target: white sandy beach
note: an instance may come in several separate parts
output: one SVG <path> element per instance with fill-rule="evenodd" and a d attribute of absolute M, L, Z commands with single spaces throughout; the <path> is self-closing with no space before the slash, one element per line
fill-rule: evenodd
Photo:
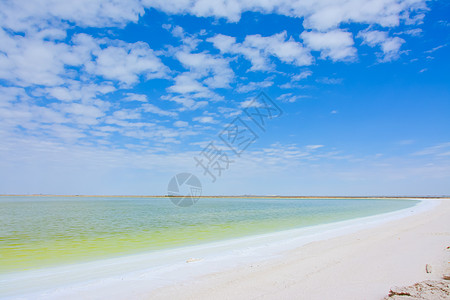
<path fill-rule="evenodd" d="M 443 272 L 450 272 L 450 236 L 450 201 L 443 200 L 437 207 L 431 210 L 384 224 L 375 228 L 371 228 L 335 238 L 311 243 L 287 253 L 276 259 L 259 263 L 244 264 L 230 271 L 215 273 L 187 283 L 157 290 L 148 295 L 148 299 L 381 299 L 387 295 L 392 286 L 410 285 L 428 279 L 441 279 Z M 433 267 L 431 273 L 426 272 L 426 263 Z"/>
<path fill-rule="evenodd" d="M 0 298 L 23 299 L 239 299 L 380 299 L 387 295 L 391 287 L 397 285 L 408 285 L 427 279 L 439 279 L 444 272 L 449 272 L 450 250 L 445 249 L 450 245 L 450 201 L 425 200 L 415 207 L 382 215 L 240 239 L 165 251 L 161 253 L 147 253 L 69 266 L 19 273 L 0 278 Z M 426 264 L 432 265 L 432 272 L 428 274 L 425 269 Z"/>

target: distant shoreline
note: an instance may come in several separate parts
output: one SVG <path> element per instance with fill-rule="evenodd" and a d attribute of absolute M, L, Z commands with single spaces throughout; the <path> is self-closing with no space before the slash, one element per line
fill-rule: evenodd
<path fill-rule="evenodd" d="M 271 195 L 213 195 L 209 196 L 197 196 L 197 198 L 259 198 L 282 199 L 450 199 L 450 195 L 432 196 L 293 196 Z M 123 198 L 170 198 L 185 197 L 183 196 L 153 195 L 67 195 L 45 194 L 0 194 L 0 197 L 63 197 L 86 198 L 98 198 L 102 197 Z"/>

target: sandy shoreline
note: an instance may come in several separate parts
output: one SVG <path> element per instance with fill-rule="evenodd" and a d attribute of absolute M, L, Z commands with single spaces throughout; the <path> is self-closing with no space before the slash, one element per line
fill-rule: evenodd
<path fill-rule="evenodd" d="M 389 222 L 378 227 L 366 229 L 344 236 L 311 243 L 287 253 L 278 258 L 266 262 L 245 264 L 226 272 L 220 272 L 180 285 L 159 289 L 147 295 L 146 299 L 319 299 L 381 299 L 387 295 L 392 286 L 410 285 L 426 279 L 441 279 L 443 273 L 450 271 L 450 233 L 450 201 L 443 200 L 435 209 Z M 432 273 L 425 272 L 426 264 L 432 265 Z"/>
<path fill-rule="evenodd" d="M 167 251 L 162 254 L 143 254 L 65 267 L 22 273 L 12 276 L 0 278 L 0 285 L 8 286 L 6 291 L 10 298 L 41 299 L 101 299 L 106 297 L 112 299 L 237 299 L 258 298 L 347 299 L 379 299 L 386 295 L 392 285 L 406 285 L 425 279 L 434 279 L 439 277 L 450 252 L 445 250 L 445 245 L 450 246 L 450 201 L 440 200 L 427 200 L 412 208 L 386 214 L 282 232 Z M 431 264 L 434 270 L 431 274 L 425 274 L 425 264 Z"/>

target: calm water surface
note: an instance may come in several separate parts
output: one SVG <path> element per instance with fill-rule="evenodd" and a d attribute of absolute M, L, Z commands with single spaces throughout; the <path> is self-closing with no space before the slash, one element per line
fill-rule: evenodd
<path fill-rule="evenodd" d="M 188 208 L 181 208 L 173 205 L 168 199 L 150 198 L 117 198 L 23 197 L 0 197 L 0 269 L 1 273 L 97 259 L 146 251 L 158 250 L 277 231 L 339 221 L 389 212 L 413 206 L 419 201 L 400 200 L 356 199 L 221 199 L 200 199 L 196 205 Z"/>

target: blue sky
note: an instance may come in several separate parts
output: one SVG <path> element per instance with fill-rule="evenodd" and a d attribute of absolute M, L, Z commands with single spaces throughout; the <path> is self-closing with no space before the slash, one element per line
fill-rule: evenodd
<path fill-rule="evenodd" d="M 247 1 L 115 1 L 105 0 L 65 2 L 47 0 L 43 1 L 1 1 L 0 9 L 0 193 L 107 194 L 166 195 L 168 180 L 177 173 L 192 172 L 202 181 L 203 194 L 334 195 L 431 195 L 450 194 L 450 99 L 449 60 L 450 5 L 447 1 L 387 0 Z M 265 131 L 252 127 L 258 137 L 238 158 L 217 136 L 237 117 L 252 126 L 243 109 L 261 107 L 260 100 L 251 102 L 262 90 L 284 111 L 282 115 L 267 121 Z M 213 181 L 194 161 L 211 142 L 232 161 Z"/>

